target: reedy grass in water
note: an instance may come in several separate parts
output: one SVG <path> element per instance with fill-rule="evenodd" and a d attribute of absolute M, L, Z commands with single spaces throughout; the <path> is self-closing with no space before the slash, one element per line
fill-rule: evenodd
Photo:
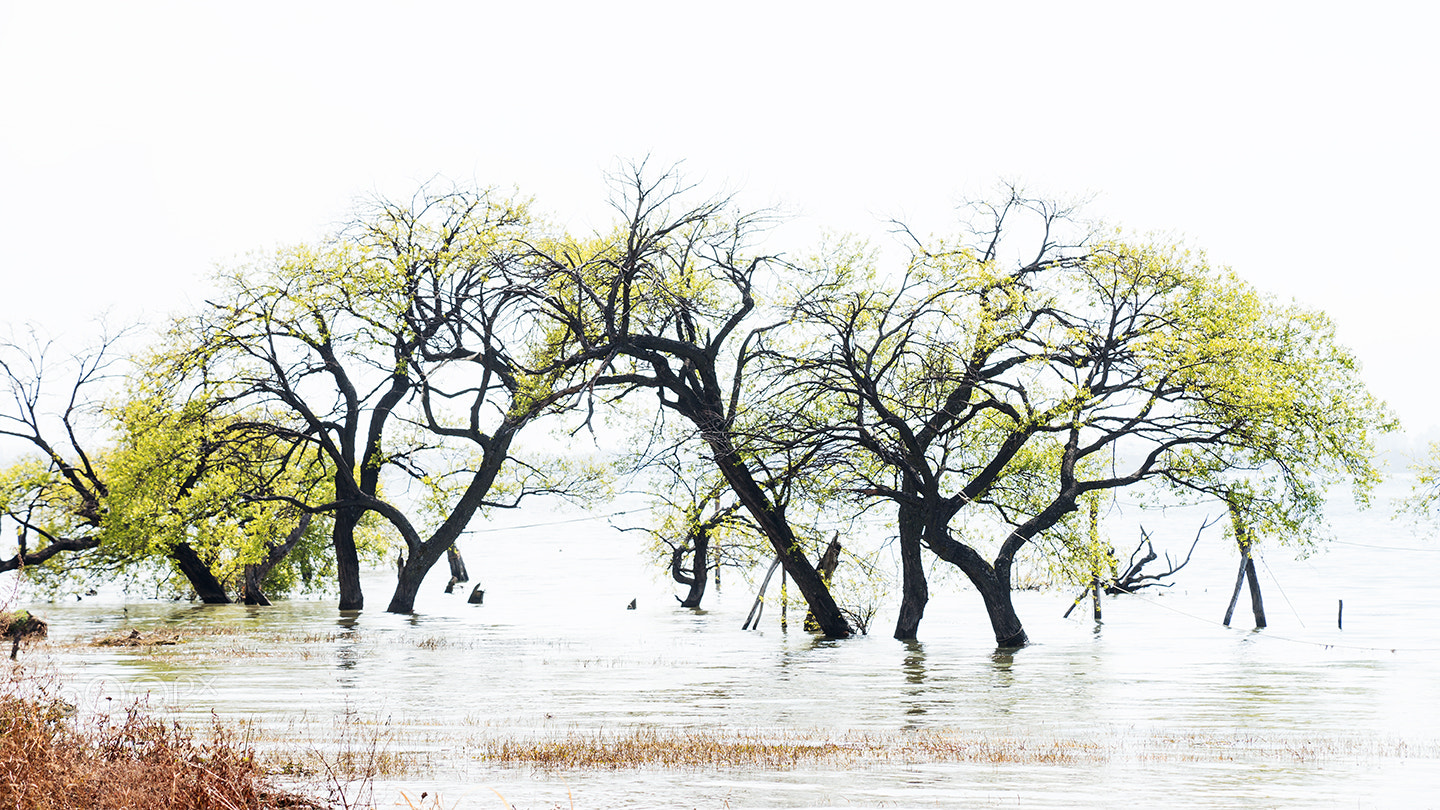
<path fill-rule="evenodd" d="M 481 759 L 495 764 L 553 769 L 603 769 L 642 768 L 787 770 L 802 767 L 850 768 L 882 765 L 962 762 L 1001 765 L 1067 765 L 1118 761 L 1219 762 L 1235 760 L 1309 762 L 1361 758 L 1440 758 L 1440 746 L 1433 742 L 1418 745 L 1397 740 L 1325 738 L 1313 739 L 1260 734 L 1231 736 L 1208 734 L 1101 737 L 1097 739 L 1049 738 L 1041 736 L 990 736 L 938 731 L 881 733 L 773 732 L 720 732 L 640 729 L 616 734 L 574 732 L 563 737 L 491 739 L 479 745 Z"/>

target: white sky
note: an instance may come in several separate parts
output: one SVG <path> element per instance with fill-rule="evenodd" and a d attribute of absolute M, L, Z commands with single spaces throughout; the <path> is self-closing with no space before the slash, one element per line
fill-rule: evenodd
<path fill-rule="evenodd" d="M 943 228 L 955 199 L 1009 177 L 1045 194 L 1096 196 L 1088 212 L 1128 227 L 1183 235 L 1267 291 L 1327 310 L 1363 361 L 1372 389 L 1391 403 L 1414 434 L 1440 430 L 1433 313 L 1440 283 L 1430 237 L 1440 215 L 1436 120 L 1440 51 L 1433 42 L 1440 14 L 1421 3 L 1124 3 L 977 3 L 681 2 L 15 2 L 0 0 L 0 317 L 6 327 L 34 320 L 51 332 L 85 334 L 94 315 L 109 308 L 116 320 L 150 319 L 203 298 L 208 269 L 248 251 L 316 237 L 345 216 L 356 196 L 407 193 L 431 176 L 517 187 L 578 226 L 604 221 L 605 173 L 622 158 L 684 159 L 688 176 L 741 194 L 754 204 L 784 203 L 806 223 L 879 234 L 879 219 L 902 215 L 927 232 Z"/>

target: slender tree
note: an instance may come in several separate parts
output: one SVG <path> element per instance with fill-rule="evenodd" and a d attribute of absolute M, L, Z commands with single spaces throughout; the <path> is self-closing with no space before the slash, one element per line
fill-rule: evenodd
<path fill-rule="evenodd" d="M 854 632 L 818 572 L 783 507 L 766 490 L 768 455 L 760 441 L 774 426 L 758 415 L 768 395 L 758 387 L 764 355 L 760 349 L 767 332 L 785 323 L 781 314 L 765 309 L 759 297 L 782 266 L 770 257 L 748 252 L 766 222 L 761 215 L 733 213 L 726 199 L 687 203 L 690 190 L 671 173 L 653 177 L 642 165 L 632 166 L 618 182 L 619 194 L 614 204 L 622 219 L 615 232 L 586 241 L 569 240 L 544 246 L 537 284 L 547 290 L 546 311 L 574 356 L 591 358 L 595 365 L 589 376 L 597 385 L 624 392 L 647 389 L 658 395 L 661 406 L 689 421 L 726 483 L 768 541 L 828 637 L 846 637 Z"/>

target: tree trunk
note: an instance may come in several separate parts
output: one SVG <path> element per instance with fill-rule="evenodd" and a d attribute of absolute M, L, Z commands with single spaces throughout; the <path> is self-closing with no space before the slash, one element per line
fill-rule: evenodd
<path fill-rule="evenodd" d="M 928 599 L 928 589 L 921 552 L 922 538 L 922 525 L 919 509 L 903 506 L 899 510 L 899 545 L 901 561 L 902 585 L 901 602 L 894 635 L 897 640 L 912 640 L 916 638 Z"/>
<path fill-rule="evenodd" d="M 412 613 L 415 599 L 422 583 L 429 570 L 437 563 L 443 551 L 438 552 L 431 548 L 420 548 L 407 559 L 403 559 L 403 564 L 399 569 L 396 589 L 386 610 L 392 613 Z"/>
<path fill-rule="evenodd" d="M 261 584 L 268 574 L 300 541 L 312 520 L 311 513 L 302 513 L 299 524 L 289 534 L 284 542 L 278 545 L 267 543 L 267 555 L 259 564 L 245 565 L 242 586 L 242 595 L 244 604 L 266 606 L 271 604 L 261 588 Z"/>
<path fill-rule="evenodd" d="M 1246 551 L 1245 570 L 1250 592 L 1255 625 L 1257 629 L 1263 629 L 1267 627 L 1267 622 L 1254 561 L 1247 547 Z"/>
<path fill-rule="evenodd" d="M 364 511 L 357 508 L 344 508 L 337 511 L 333 528 L 332 541 L 336 559 L 336 571 L 337 583 L 340 591 L 339 610 L 344 611 L 363 610 L 364 600 L 360 579 L 360 569 L 354 535 L 355 529 Z"/>
<path fill-rule="evenodd" d="M 385 611 L 393 613 L 412 613 L 415 599 L 426 574 L 454 545 L 484 501 L 509 453 L 509 448 L 516 432 L 526 424 L 522 421 L 507 422 L 494 433 L 484 451 L 483 460 L 473 474 L 468 485 L 443 522 L 428 538 L 422 540 L 409 526 L 401 532 L 406 541 L 409 556 L 401 560 L 396 589 Z"/>
<path fill-rule="evenodd" d="M 1242 555 L 1235 585 L 1223 621 L 1224 626 L 1229 627 L 1245 580 L 1248 557 L 1244 555 L 1242 550 Z"/>
<path fill-rule="evenodd" d="M 998 648 L 1017 648 L 1028 644 L 1028 637 L 1013 606 L 1010 582 L 1012 558 L 1001 556 L 993 566 L 971 548 L 950 538 L 942 525 L 928 540 L 927 544 L 938 557 L 960 568 L 980 594 L 990 619 Z"/>
<path fill-rule="evenodd" d="M 1248 581 L 1256 629 L 1265 629 L 1267 623 L 1257 575 L 1252 554 L 1252 539 L 1239 509 L 1232 501 L 1229 505 L 1233 531 L 1241 557 L 1240 565 L 1234 590 L 1225 615 L 1224 624 L 1229 626 L 1238 601 L 1242 586 Z"/>
<path fill-rule="evenodd" d="M 242 602 L 247 605 L 268 606 L 272 604 L 262 590 L 262 583 L 265 575 L 260 572 L 260 565 L 245 565 L 242 584 Z"/>
<path fill-rule="evenodd" d="M 759 620 L 763 614 L 764 595 L 770 581 L 776 570 L 782 567 L 782 560 L 777 557 L 768 570 L 759 588 L 754 602 L 745 622 L 742 626 L 743 631 L 758 627 Z"/>
<path fill-rule="evenodd" d="M 700 419 L 694 420 L 711 448 L 714 460 L 725 479 L 770 542 L 787 573 L 801 591 L 822 633 L 829 638 L 846 638 L 853 635 L 853 630 L 836 604 L 826 584 L 808 559 L 780 509 L 772 505 L 746 466 L 739 460 L 737 452 L 722 430 L 716 430 L 714 424 L 724 421 L 712 414 L 711 425 Z"/>
<path fill-rule="evenodd" d="M 701 528 L 692 532 L 688 539 L 689 543 L 678 548 L 672 553 L 671 568 L 672 577 L 676 582 L 689 586 L 688 595 L 679 603 L 686 608 L 699 608 L 706 588 L 708 576 L 708 532 Z M 692 557 L 690 569 L 688 575 L 683 569 L 684 556 L 687 550 L 686 545 L 690 546 Z"/>
<path fill-rule="evenodd" d="M 215 577 L 208 566 L 188 544 L 180 543 L 173 548 L 170 555 L 189 582 L 202 602 L 206 604 L 229 604 L 231 601 L 227 595 L 223 586 Z"/>
<path fill-rule="evenodd" d="M 834 573 L 838 566 L 839 556 L 842 549 L 837 533 L 836 537 L 830 542 L 817 564 L 816 569 L 827 588 L 833 579 Z M 816 631 L 820 629 L 813 613 L 807 612 L 803 626 L 808 631 Z M 783 609 L 784 601 L 782 596 L 782 611 Z M 782 577 L 782 588 L 785 582 Z"/>
<path fill-rule="evenodd" d="M 998 576 L 981 577 L 978 582 L 975 577 L 971 577 L 972 582 L 980 592 L 989 617 L 998 648 L 1019 648 L 1028 644 L 1028 637 L 1013 606 L 1008 570 L 1003 580 Z"/>
<path fill-rule="evenodd" d="M 458 583 L 469 582 L 469 577 L 463 559 L 457 549 L 453 545 L 446 549 L 446 554 L 453 582 Z"/>

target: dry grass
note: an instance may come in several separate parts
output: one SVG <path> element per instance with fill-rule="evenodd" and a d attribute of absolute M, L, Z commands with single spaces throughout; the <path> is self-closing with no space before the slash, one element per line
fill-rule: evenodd
<path fill-rule="evenodd" d="M 191 640 L 197 636 L 193 630 L 166 629 L 142 632 L 137 629 L 118 632 L 96 638 L 91 642 L 91 646 L 106 647 L 142 647 L 172 645 Z"/>
<path fill-rule="evenodd" d="M 1058 740 L 1042 741 L 960 736 L 933 733 L 829 735 L 823 732 L 727 733 L 643 729 L 616 735 L 575 733 L 559 739 L 515 739 L 490 741 L 482 749 L 483 758 L 499 764 L 561 769 L 653 767 L 786 770 L 804 766 L 849 767 L 858 765 L 929 762 L 1046 763 L 1065 764 L 1103 757 L 1100 744 Z"/>
<path fill-rule="evenodd" d="M 211 742 L 199 742 L 177 726 L 163 724 L 133 706 L 121 720 L 100 719 L 84 727 L 75 720 L 73 707 L 47 698 L 10 693 L 0 696 L 0 806 L 36 810 L 120 809 L 129 810 L 219 810 L 324 807 L 316 802 L 275 786 L 249 750 L 217 725 Z"/>
<path fill-rule="evenodd" d="M 614 769 L 637 768 L 785 770 L 808 766 L 836 768 L 955 762 L 1001 765 L 1066 765 L 1117 762 L 1333 761 L 1340 760 L 1440 756 L 1436 744 L 1417 745 L 1399 741 L 1333 738 L 1319 739 L 1263 735 L 1233 736 L 1195 734 L 1135 737 L 1130 735 L 1085 739 L 989 736 L 940 731 L 896 733 L 759 732 L 754 733 L 639 729 L 619 734 L 573 733 L 560 738 L 496 739 L 480 744 L 481 758 L 494 764 L 552 769 Z"/>

